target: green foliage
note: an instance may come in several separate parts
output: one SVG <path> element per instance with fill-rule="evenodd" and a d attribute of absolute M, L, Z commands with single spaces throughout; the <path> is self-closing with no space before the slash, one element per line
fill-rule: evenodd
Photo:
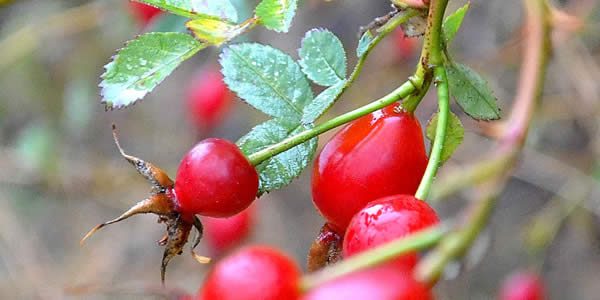
<path fill-rule="evenodd" d="M 191 30 L 195 37 L 201 41 L 213 45 L 218 46 L 229 41 L 242 33 L 245 28 L 250 25 L 250 23 L 246 23 L 238 25 L 221 19 L 209 18 L 196 18 L 198 19 L 191 20 L 186 23 L 187 28 Z"/>
<path fill-rule="evenodd" d="M 204 18 L 210 16 L 234 22 L 238 21 L 237 11 L 236 10 L 229 0 L 211 0 L 201 1 L 179 0 L 136 0 L 136 1 L 148 4 L 178 15 L 191 19 L 198 18 Z"/>
<path fill-rule="evenodd" d="M 449 45 L 451 43 L 459 29 L 463 21 L 464 17 L 466 13 L 470 7 L 470 2 L 458 9 L 444 20 L 442 28 L 442 34 L 446 45 Z"/>
<path fill-rule="evenodd" d="M 360 58 L 364 55 L 365 55 L 367 51 L 371 46 L 372 41 L 373 43 L 374 38 L 373 34 L 369 31 L 366 31 L 361 37 L 358 44 L 356 51 L 357 57 Z"/>
<path fill-rule="evenodd" d="M 451 63 L 446 66 L 449 82 L 450 92 L 466 114 L 477 120 L 495 120 L 501 118 L 500 111 L 497 105 L 497 100 L 485 79 L 476 72 L 468 67 L 464 65 L 456 63 Z"/>
<path fill-rule="evenodd" d="M 306 74 L 309 79 L 322 86 L 331 86 L 345 80 L 346 76 L 346 55 L 342 43 L 334 34 L 327 30 L 319 29 L 314 29 L 307 32 L 302 41 L 302 45 L 299 51 L 300 60 L 299 62 L 302 67 L 302 71 Z"/>
<path fill-rule="evenodd" d="M 161 82 L 182 62 L 187 59 L 206 46 L 187 34 L 179 33 L 149 33 L 140 36 L 136 39 L 130 42 L 114 56 L 112 61 L 105 66 L 106 71 L 102 76 L 101 89 L 102 101 L 108 109 L 127 107 L 144 96 Z"/>
<path fill-rule="evenodd" d="M 260 177 L 260 181 L 259 194 L 282 188 L 288 184 L 302 172 L 313 158 L 317 145 L 317 137 L 279 154 L 263 162 L 256 167 Z M 253 128 L 249 133 L 240 139 L 237 143 L 241 150 L 247 155 L 254 153 L 280 141 L 295 133 L 311 128 L 305 124 L 299 126 L 287 124 L 277 120 L 270 120 Z"/>
<path fill-rule="evenodd" d="M 323 91 L 309 104 L 304 108 L 302 119 L 302 124 L 308 124 L 312 123 L 316 120 L 334 104 L 334 102 L 337 98 L 342 92 L 348 81 L 343 80 Z"/>
<path fill-rule="evenodd" d="M 231 46 L 224 49 L 220 58 L 225 82 L 232 91 L 236 92 L 238 96 L 257 109 L 273 117 L 287 120 L 292 123 L 299 123 L 302 116 L 305 105 L 314 98 L 308 82 L 299 65 L 288 55 L 277 49 L 264 45 L 252 43 L 245 43 Z"/>
<path fill-rule="evenodd" d="M 442 163 L 448 160 L 452 155 L 458 146 L 462 143 L 464 136 L 464 129 L 462 124 L 460 120 L 454 113 L 450 112 L 449 115 L 444 142 L 442 149 L 441 160 Z M 430 120 L 427 126 L 426 131 L 426 135 L 428 139 L 432 142 L 434 141 L 437 127 L 438 117 L 437 112 Z"/>
<path fill-rule="evenodd" d="M 255 9 L 255 14 L 261 24 L 267 28 L 279 32 L 287 32 L 290 26 L 297 7 L 297 0 L 262 0 Z"/>
<path fill-rule="evenodd" d="M 150 32 L 178 32 L 183 33 L 187 32 L 187 28 L 185 26 L 186 21 L 189 20 L 184 17 L 173 14 L 161 14 L 151 22 L 150 26 L 148 30 Z"/>

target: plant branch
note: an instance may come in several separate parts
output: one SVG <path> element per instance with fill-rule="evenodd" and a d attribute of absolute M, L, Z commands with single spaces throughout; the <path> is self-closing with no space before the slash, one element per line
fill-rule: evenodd
<path fill-rule="evenodd" d="M 508 160 L 504 167 L 497 170 L 496 178 L 488 183 L 482 190 L 479 201 L 473 202 L 473 213 L 469 217 L 465 225 L 446 237 L 437 248 L 427 255 L 417 267 L 416 272 L 417 278 L 430 284 L 437 280 L 448 262 L 463 255 L 486 225 L 498 195 L 506 183 L 509 174 L 513 169 L 524 144 L 531 121 L 542 92 L 550 47 L 550 27 L 548 23 L 548 6 L 545 0 L 525 0 L 527 20 L 528 35 L 524 45 L 523 66 L 520 73 L 519 86 L 515 98 L 515 105 L 498 141 L 499 144 L 491 158 L 506 156 Z"/>

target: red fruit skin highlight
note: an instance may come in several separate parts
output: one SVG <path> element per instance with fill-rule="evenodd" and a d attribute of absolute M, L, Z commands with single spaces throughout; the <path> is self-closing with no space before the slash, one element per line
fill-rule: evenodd
<path fill-rule="evenodd" d="M 376 200 L 370 203 L 352 218 L 344 237 L 343 246 L 343 256 L 348 257 L 376 247 L 385 243 L 408 235 L 414 232 L 428 228 L 439 223 L 439 218 L 433 209 L 425 202 L 418 199 L 411 195 L 395 195 Z M 394 260 L 395 264 L 409 270 L 413 269 L 417 262 L 417 255 L 414 253 L 408 253 Z"/>
<path fill-rule="evenodd" d="M 283 299 L 294 300 L 299 298 L 298 282 L 301 274 L 297 265 L 288 257 L 277 250 L 266 246 L 253 246 L 242 249 L 218 262 L 208 275 L 196 298 L 202 300 L 278 300 Z"/>
<path fill-rule="evenodd" d="M 410 113 L 400 111 L 397 106 L 393 105 L 360 118 L 352 122 L 335 135 L 325 146 L 316 160 L 313 171 L 312 186 L 313 202 L 319 211 L 338 233 L 343 234 L 352 217 L 368 203 L 381 197 L 399 194 L 415 194 L 427 164 L 427 159 L 421 127 L 418 120 Z"/>
<path fill-rule="evenodd" d="M 212 217 L 230 217 L 247 208 L 254 200 L 257 194 L 259 181 L 257 172 L 237 146 L 231 142 L 222 139 L 210 138 L 197 143 L 183 158 L 178 168 L 175 184 L 175 193 L 180 212 L 185 218 L 195 214 Z"/>

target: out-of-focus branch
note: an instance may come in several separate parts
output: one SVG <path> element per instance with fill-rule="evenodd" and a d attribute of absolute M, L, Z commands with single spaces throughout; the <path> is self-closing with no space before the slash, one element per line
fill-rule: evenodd
<path fill-rule="evenodd" d="M 473 201 L 463 224 L 458 225 L 455 231 L 447 235 L 436 248 L 429 253 L 417 266 L 416 275 L 419 280 L 430 283 L 434 283 L 442 273 L 448 262 L 463 255 L 486 225 L 491 214 L 498 195 L 505 185 L 510 173 L 514 168 L 524 144 L 531 122 L 542 92 L 548 59 L 551 49 L 550 37 L 551 31 L 549 16 L 550 9 L 545 0 L 525 0 L 526 16 L 526 37 L 523 47 L 524 53 L 517 91 L 512 112 L 505 122 L 499 128 L 498 145 L 492 155 L 488 159 L 483 159 L 481 164 L 486 164 L 490 161 L 502 161 L 503 163 L 494 168 L 495 173 L 490 174 L 489 181 L 479 188 L 478 200 Z M 461 174 L 450 174 L 449 176 L 464 176 Z M 480 168 L 476 166 L 473 170 Z"/>

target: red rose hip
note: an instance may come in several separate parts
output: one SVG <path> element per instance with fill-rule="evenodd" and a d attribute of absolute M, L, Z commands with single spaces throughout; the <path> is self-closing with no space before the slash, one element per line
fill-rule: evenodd
<path fill-rule="evenodd" d="M 178 169 L 175 182 L 175 191 L 180 213 L 185 216 L 197 214 L 212 217 L 227 217 L 235 215 L 249 206 L 254 200 L 257 194 L 259 181 L 256 170 L 236 145 L 226 140 L 213 138 L 209 138 L 200 142 L 189 151 L 183 158 Z"/>
<path fill-rule="evenodd" d="M 129 2 L 130 9 L 132 13 L 140 23 L 143 26 L 147 25 L 151 21 L 158 15 L 162 12 L 161 10 L 152 6 L 134 1 Z"/>
<path fill-rule="evenodd" d="M 520 271 L 509 275 L 502 285 L 498 300 L 541 300 L 546 299 L 544 291 L 544 287 L 542 282 L 538 275 L 534 273 L 526 271 Z"/>
<path fill-rule="evenodd" d="M 363 300 L 367 299 L 388 300 L 429 300 L 433 298 L 428 288 L 423 284 L 416 281 L 409 273 L 400 271 L 396 268 L 389 265 L 384 265 L 374 268 L 355 272 L 335 280 L 328 282 L 313 289 L 301 298 L 303 300 Z"/>
<path fill-rule="evenodd" d="M 397 106 L 393 105 L 372 113 L 354 121 L 341 130 L 328 142 L 319 155 L 314 165 L 312 183 L 313 202 L 320 212 L 337 231 L 342 234 L 353 216 L 368 203 L 381 197 L 399 194 L 414 194 L 424 173 L 427 163 L 427 159 L 421 127 L 418 120 L 410 113 L 404 112 Z"/>
<path fill-rule="evenodd" d="M 229 90 L 223 81 L 223 77 L 218 70 L 216 68 L 206 70 L 200 73 L 191 81 L 187 91 L 186 101 L 189 115 L 191 120 L 198 129 L 203 130 L 210 129 L 219 123 L 230 108 L 232 103 L 233 95 Z"/>
<path fill-rule="evenodd" d="M 300 275 L 300 271 L 297 265 L 288 257 L 277 250 L 263 246 L 253 246 L 242 249 L 218 262 L 212 271 L 208 274 L 204 284 L 199 291 L 197 299 L 202 300 L 278 300 L 282 299 L 291 300 L 298 299 L 299 295 L 298 282 Z"/>
<path fill-rule="evenodd" d="M 226 218 L 222 218 L 202 217 L 201 220 L 204 226 L 204 233 L 203 238 L 214 253 L 219 254 L 229 250 L 238 244 L 250 234 L 255 219 L 256 211 L 254 204 L 241 212 L 233 216 Z"/>
<path fill-rule="evenodd" d="M 344 238 L 343 247 L 343 253 L 344 257 L 348 257 L 409 234 L 426 228 L 439 223 L 438 217 L 434 210 L 426 203 L 410 195 L 394 195 L 377 200 L 370 203 L 353 217 L 348 227 Z M 411 269 L 416 265 L 417 258 L 415 253 L 404 255 L 395 260 L 396 264 Z"/>

